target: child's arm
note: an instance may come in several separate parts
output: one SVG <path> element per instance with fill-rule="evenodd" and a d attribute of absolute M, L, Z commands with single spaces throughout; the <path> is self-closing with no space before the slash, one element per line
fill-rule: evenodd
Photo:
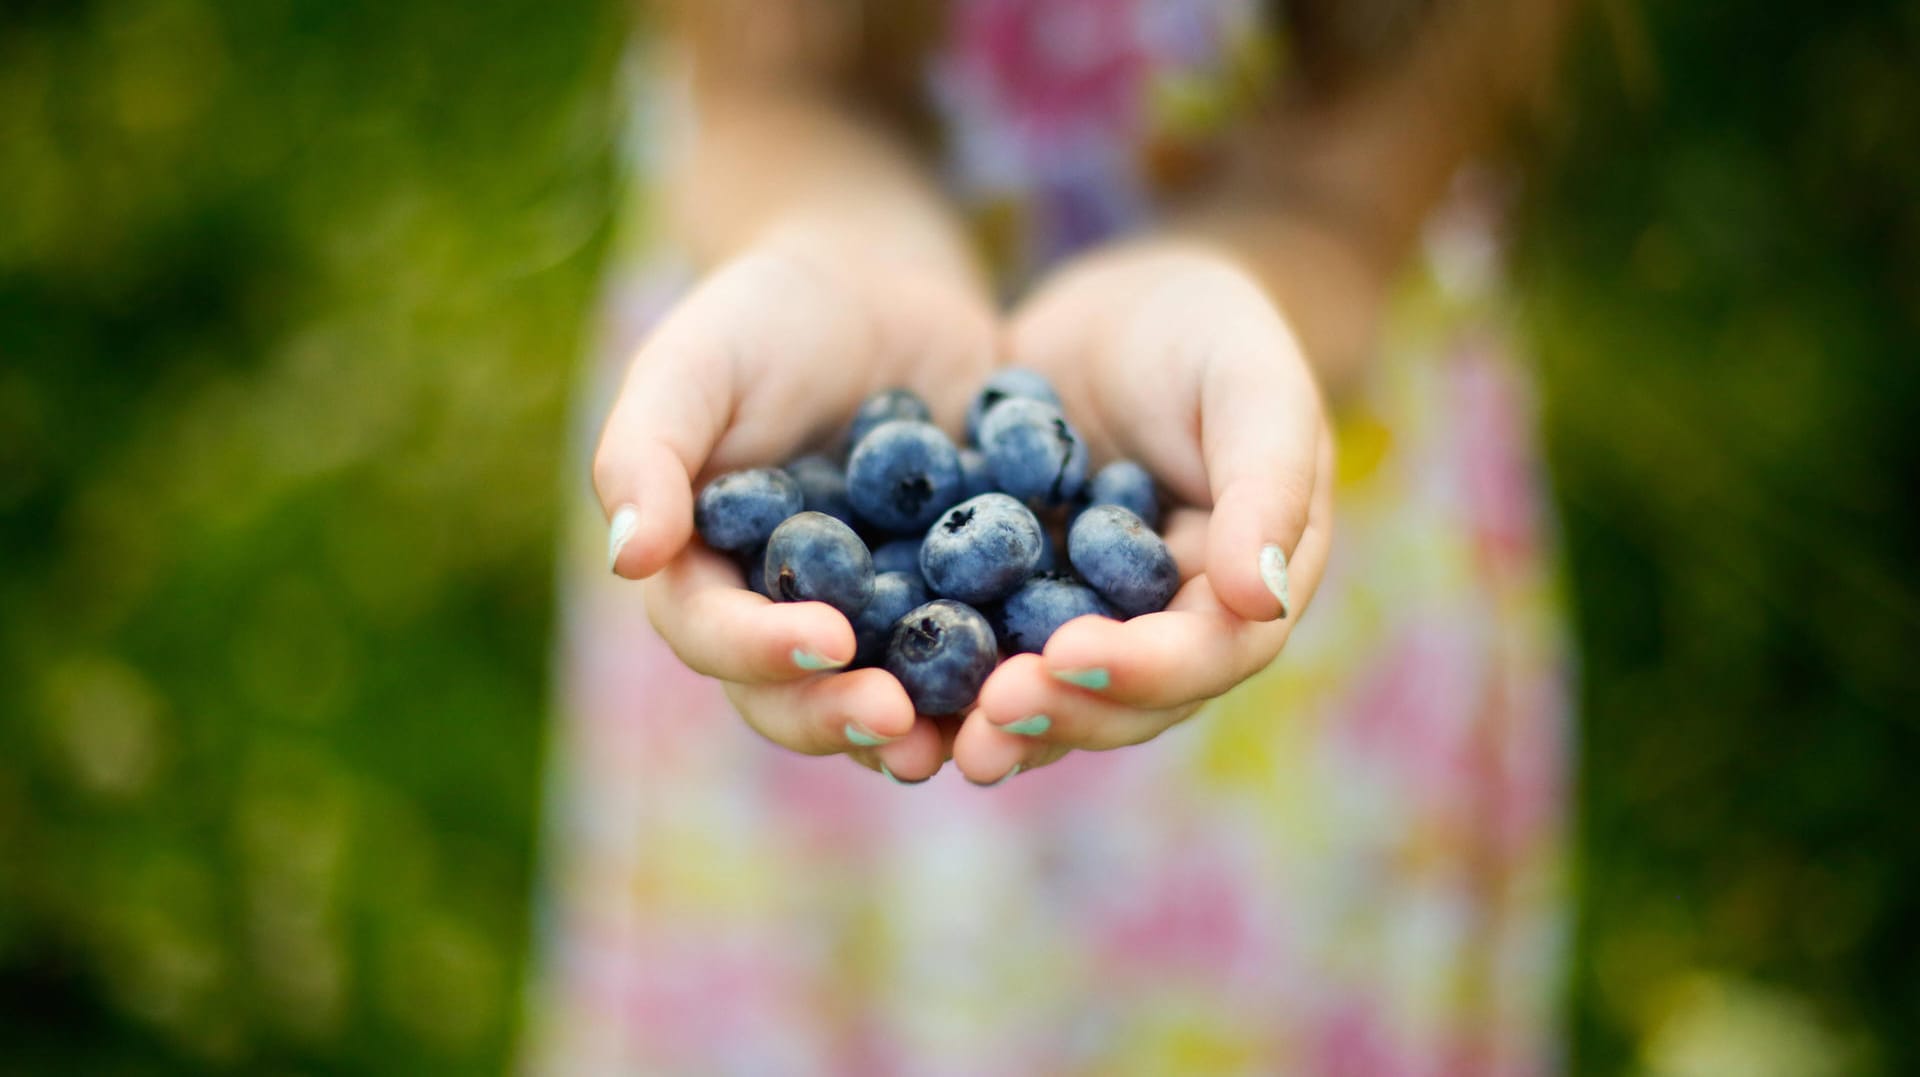
<path fill-rule="evenodd" d="M 933 774 L 946 755 L 939 731 L 916 718 L 902 687 L 883 671 L 869 670 L 822 678 L 815 671 L 851 661 L 855 639 L 844 616 L 819 603 L 772 604 L 742 588 L 739 569 L 691 539 L 693 489 L 717 472 L 781 461 L 835 434 L 867 393 L 897 384 L 917 389 L 951 429 L 994 358 L 996 326 L 989 298 L 952 218 L 904 150 L 832 104 L 832 65 L 780 43 L 798 39 L 759 19 L 793 15 L 797 5 L 785 1 L 689 5 L 677 39 L 690 65 L 694 123 L 686 132 L 659 131 L 669 168 L 663 214 L 673 244 L 691 256 L 706 275 L 658 325 L 637 352 L 603 432 L 592 474 L 610 524 L 610 564 L 619 575 L 644 580 L 648 612 L 664 639 L 691 668 L 725 682 L 729 696 L 752 727 L 786 748 L 810 754 L 846 753 L 909 780 Z M 738 15 L 732 33 L 712 20 Z"/>
<path fill-rule="evenodd" d="M 832 246 L 834 256 L 901 263 L 969 291 L 986 289 L 959 222 L 908 145 L 869 109 L 856 113 L 862 89 L 847 85 L 872 19 L 851 18 L 852 5 L 828 0 L 664 0 L 653 7 L 668 44 L 659 54 L 677 85 L 686 89 L 691 121 L 657 133 L 667 160 L 661 218 L 669 230 L 666 238 L 707 269 L 775 237 L 804 236 Z"/>
<path fill-rule="evenodd" d="M 1323 385 L 1339 398 L 1365 370 L 1382 301 L 1433 207 L 1444 196 L 1464 160 L 1497 146 L 1515 116 L 1544 109 L 1544 89 L 1572 6 L 1569 0 L 1465 0 L 1435 7 L 1415 44 L 1368 70 L 1298 85 L 1258 122 L 1238 133 L 1226 182 L 1174 222 L 1165 238 L 1202 240 L 1253 274 L 1292 322 Z"/>

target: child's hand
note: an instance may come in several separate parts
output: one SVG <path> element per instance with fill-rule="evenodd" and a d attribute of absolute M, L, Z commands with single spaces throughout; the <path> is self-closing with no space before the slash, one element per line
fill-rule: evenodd
<path fill-rule="evenodd" d="M 644 580 L 649 614 L 660 634 L 688 667 L 723 681 L 731 701 L 754 729 L 778 745 L 807 754 L 849 753 L 869 768 L 883 765 L 904 781 L 931 776 L 947 756 L 946 740 L 931 722 L 919 721 L 899 682 L 880 669 L 821 676 L 853 659 L 856 639 L 845 617 L 822 603 L 775 604 L 743 588 L 743 575 L 730 559 L 692 540 L 693 490 L 727 470 L 782 462 L 805 449 L 830 443 L 866 394 L 891 386 L 911 387 L 925 398 L 944 427 L 956 430 L 968 393 L 985 377 L 995 350 L 995 318 L 984 296 L 951 278 L 901 265 L 863 265 L 857 246 L 829 247 L 812 238 L 764 245 L 721 266 L 671 312 L 638 352 L 606 424 L 594 464 L 594 482 L 612 527 L 609 557 L 618 575 Z"/>
<path fill-rule="evenodd" d="M 1066 269 L 1025 305 L 1010 330 L 1010 359 L 1048 374 L 1097 455 L 1135 458 L 1153 472 L 1182 506 L 1170 514 L 1165 530 L 1185 582 L 1167 610 L 1122 622 L 1086 617 L 1059 629 L 1041 655 L 1019 655 L 996 669 L 954 742 L 954 761 L 969 779 L 983 783 L 1054 761 L 1075 748 L 1106 749 L 1148 741 L 1266 666 L 1280 650 L 1321 578 L 1329 550 L 1333 456 L 1319 391 L 1286 320 L 1250 276 L 1204 248 L 1144 245 L 1101 253 Z"/>

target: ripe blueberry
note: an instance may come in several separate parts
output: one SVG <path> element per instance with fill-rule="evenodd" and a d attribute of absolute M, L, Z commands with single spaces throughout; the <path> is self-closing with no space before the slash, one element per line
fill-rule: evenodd
<path fill-rule="evenodd" d="M 1163 609 L 1179 587 L 1179 571 L 1164 541 L 1135 514 L 1114 504 L 1089 507 L 1071 525 L 1068 541 L 1068 557 L 1076 573 L 1125 619 Z"/>
<path fill-rule="evenodd" d="M 879 528 L 894 533 L 921 532 L 947 508 L 960 499 L 962 476 L 957 449 L 943 432 L 927 422 L 896 420 L 878 424 L 854 448 L 847 469 L 848 496 L 860 517 Z"/>
<path fill-rule="evenodd" d="M 959 452 L 963 478 L 963 499 L 994 491 L 995 487 L 991 470 L 983 453 L 974 448 L 963 448 Z"/>
<path fill-rule="evenodd" d="M 1015 398 L 1002 401 L 986 414 L 980 429 L 980 444 L 999 489 L 1025 502 L 1059 506 L 1079 496 L 1087 476 L 1087 447 L 1056 406 L 1035 399 Z"/>
<path fill-rule="evenodd" d="M 989 378 L 970 403 L 966 424 L 968 439 L 977 445 L 981 443 L 980 429 L 986 413 L 1003 400 L 1014 398 L 1022 398 L 1039 400 L 1060 407 L 1061 401 L 1050 382 L 1042 375 L 1030 369 L 1010 366 L 997 372 Z"/>
<path fill-rule="evenodd" d="M 902 683 L 920 715 L 945 715 L 959 713 L 971 706 L 997 661 L 995 638 L 985 617 L 968 605 L 940 598 L 913 609 L 896 623 L 886 651 L 885 667 Z"/>
<path fill-rule="evenodd" d="M 826 513 L 853 527 L 856 519 L 846 493 L 846 481 L 844 471 L 824 454 L 809 454 L 789 461 L 784 469 L 801 488 L 804 510 Z"/>
<path fill-rule="evenodd" d="M 729 551 L 749 550 L 766 542 L 773 531 L 786 518 L 802 510 L 803 496 L 799 484 L 784 471 L 774 468 L 755 468 L 721 475 L 708 484 L 701 492 L 695 506 L 695 525 L 703 540 L 713 549 Z"/>
<path fill-rule="evenodd" d="M 923 399 L 911 391 L 903 388 L 893 388 L 874 393 L 865 399 L 856 411 L 848 431 L 848 445 L 855 446 L 875 427 L 884 422 L 896 420 L 929 421 L 931 417 L 929 409 Z"/>
<path fill-rule="evenodd" d="M 1009 653 L 1039 653 L 1053 633 L 1062 625 L 1077 617 L 1090 614 L 1112 617 L 1112 609 L 1090 588 L 1069 578 L 1056 575 L 1044 575 L 1031 578 L 1004 601 L 993 621 L 1001 647 Z"/>
<path fill-rule="evenodd" d="M 876 573 L 902 572 L 921 578 L 919 561 L 921 540 L 917 538 L 901 538 L 888 541 L 872 549 L 872 557 Z"/>
<path fill-rule="evenodd" d="M 955 506 L 929 528 L 920 550 L 920 570 L 932 593 L 975 605 L 996 601 L 1011 593 L 1035 571 L 1047 539 L 1039 521 L 1029 509 L 1005 493 L 988 493 Z"/>
<path fill-rule="evenodd" d="M 1130 460 L 1115 460 L 1098 470 L 1086 488 L 1085 499 L 1089 505 L 1112 504 L 1130 510 L 1150 527 L 1157 528 L 1160 521 L 1160 509 L 1153 479 L 1143 466 Z"/>
<path fill-rule="evenodd" d="M 926 603 L 930 597 L 917 571 L 912 573 L 898 572 L 882 572 L 875 575 L 873 594 L 867 606 L 852 620 L 857 642 L 857 651 L 854 665 L 858 667 L 876 666 L 882 662 L 896 622 L 910 611 Z"/>
<path fill-rule="evenodd" d="M 764 569 L 765 561 L 765 545 L 747 551 L 737 552 L 733 555 L 742 571 L 747 588 L 764 597 L 772 597 L 766 586 Z"/>
<path fill-rule="evenodd" d="M 870 602 L 874 588 L 874 575 L 869 551 L 850 527 L 838 520 L 819 512 L 801 512 L 780 524 L 769 539 L 764 564 L 764 583 L 768 593 L 775 601 L 823 601 L 852 619 Z"/>

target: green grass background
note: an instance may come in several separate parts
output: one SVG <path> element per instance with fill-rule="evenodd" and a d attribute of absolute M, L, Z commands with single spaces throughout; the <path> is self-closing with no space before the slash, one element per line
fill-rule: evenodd
<path fill-rule="evenodd" d="M 511 1052 L 526 963 L 565 397 L 612 216 L 620 5 L 45 0 L 0 5 L 0 1072 L 497 1073 Z M 1905 799 L 1920 746 L 1920 572 L 1920 347 L 1920 16 L 1910 4 L 1850 2 L 1827 5 L 1599 4 L 1581 37 L 1526 200 L 1517 274 L 1541 366 L 1583 650 L 1581 917 L 1571 1024 L 1578 1073 L 1791 1075 L 1920 1071 L 1919 829 Z"/>

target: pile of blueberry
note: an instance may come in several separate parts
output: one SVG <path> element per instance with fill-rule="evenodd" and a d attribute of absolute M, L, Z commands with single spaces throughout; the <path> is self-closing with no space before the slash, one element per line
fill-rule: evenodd
<path fill-rule="evenodd" d="M 855 666 L 883 666 L 901 681 L 920 714 L 943 715 L 966 711 L 1003 653 L 1039 652 L 1056 629 L 1082 614 L 1126 618 L 1164 609 L 1180 583 L 1174 560 L 1155 528 L 1161 514 L 1153 480 L 1138 463 L 1116 460 L 1089 477 L 1088 449 L 1061 411 L 1059 398 L 1042 375 L 1012 367 L 992 376 L 971 403 L 966 424 L 970 447 L 960 448 L 933 423 L 924 400 L 904 389 L 885 390 L 865 400 L 851 422 L 845 466 L 825 455 L 805 455 L 780 468 L 757 468 L 724 474 L 703 488 L 696 505 L 696 527 L 707 545 L 739 557 L 751 587 L 775 601 L 824 601 L 850 618 L 858 643 Z"/>

